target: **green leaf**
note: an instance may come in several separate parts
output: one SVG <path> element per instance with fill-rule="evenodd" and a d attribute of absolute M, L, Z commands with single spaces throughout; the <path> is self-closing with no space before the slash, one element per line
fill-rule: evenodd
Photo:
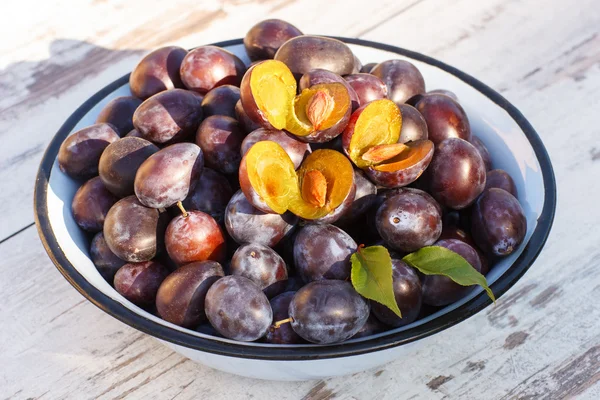
<path fill-rule="evenodd" d="M 488 285 L 485 277 L 474 268 L 460 255 L 448 249 L 438 246 L 430 246 L 421 248 L 417 251 L 407 255 L 403 259 L 407 264 L 417 269 L 426 275 L 443 275 L 448 277 L 458 284 L 463 286 L 480 285 L 485 289 L 489 297 L 495 302 L 495 297 Z"/>
<path fill-rule="evenodd" d="M 391 258 L 386 248 L 382 246 L 372 246 L 367 248 L 359 247 L 358 251 L 351 256 L 352 269 L 351 272 L 351 281 L 356 291 L 364 297 L 379 302 L 387 307 L 401 318 L 401 312 L 396 302 L 393 289 L 392 268 Z"/>

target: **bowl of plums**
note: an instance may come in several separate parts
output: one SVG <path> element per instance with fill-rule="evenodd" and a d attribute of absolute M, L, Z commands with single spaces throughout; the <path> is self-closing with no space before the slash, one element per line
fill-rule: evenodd
<path fill-rule="evenodd" d="M 466 320 L 494 303 L 525 274 L 541 250 L 551 229 L 556 203 L 556 188 L 550 160 L 538 134 L 518 110 L 494 90 L 464 72 L 422 54 L 379 43 L 306 34 L 283 20 L 265 20 L 254 25 L 244 38 L 190 49 L 172 46 L 155 49 L 141 59 L 132 72 L 103 88 L 78 108 L 55 135 L 43 158 L 36 181 L 35 204 L 36 222 L 43 245 L 60 272 L 84 296 L 107 313 L 195 361 L 226 372 L 262 379 L 304 380 L 356 373 L 400 358 L 417 357 L 419 348 L 438 345 L 432 336 Z"/>

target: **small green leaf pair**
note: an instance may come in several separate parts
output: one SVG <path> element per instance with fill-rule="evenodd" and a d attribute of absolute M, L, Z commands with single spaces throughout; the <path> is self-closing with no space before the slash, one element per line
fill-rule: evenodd
<path fill-rule="evenodd" d="M 373 246 L 365 248 L 361 246 L 356 253 L 352 254 L 351 261 L 352 265 L 351 276 L 352 283 L 356 291 L 364 297 L 378 302 L 386 306 L 401 318 L 401 313 L 394 296 L 392 274 L 392 260 L 386 248 L 382 246 Z M 486 278 L 476 270 L 460 255 L 448 249 L 438 246 L 427 246 L 405 256 L 402 260 L 407 264 L 417 269 L 425 275 L 445 275 L 457 283 L 464 286 L 479 285 L 485 289 L 489 297 L 495 302 L 495 298 L 487 283 Z"/>

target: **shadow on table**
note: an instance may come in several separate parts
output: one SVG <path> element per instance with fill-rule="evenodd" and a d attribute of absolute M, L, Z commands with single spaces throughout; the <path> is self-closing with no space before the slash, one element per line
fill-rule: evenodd
<path fill-rule="evenodd" d="M 0 110 L 5 110 L 14 106 L 26 104 L 28 108 L 43 102 L 49 98 L 59 96 L 73 86 L 87 78 L 95 76 L 111 68 L 116 73 L 112 77 L 107 79 L 106 84 L 129 71 L 114 65 L 132 56 L 132 64 L 126 68 L 132 67 L 149 50 L 143 49 L 122 49 L 118 50 L 110 49 L 84 41 L 68 39 L 56 39 L 49 45 L 49 58 L 32 61 L 20 61 L 10 64 L 5 68 L 0 70 L 0 90 L 2 94 L 0 101 Z M 12 100 L 10 103 L 2 105 L 2 100 Z"/>

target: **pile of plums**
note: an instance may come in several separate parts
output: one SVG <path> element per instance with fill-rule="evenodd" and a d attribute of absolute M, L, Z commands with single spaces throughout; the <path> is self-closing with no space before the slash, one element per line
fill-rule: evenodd
<path fill-rule="evenodd" d="M 130 75 L 131 96 L 114 98 L 101 110 L 95 124 L 75 132 L 64 141 L 57 156 L 60 170 L 82 183 L 71 204 L 75 222 L 90 235 L 90 257 L 101 275 L 131 302 L 175 325 L 237 340 L 276 343 L 334 343 L 403 326 L 463 297 L 468 289 L 442 276 L 422 276 L 401 260 L 404 255 L 430 245 L 442 246 L 461 255 L 478 271 L 486 275 L 496 259 L 511 253 L 524 241 L 526 221 L 513 180 L 504 170 L 492 169 L 492 159 L 483 142 L 471 133 L 468 117 L 455 94 L 445 90 L 426 90 L 424 79 L 415 65 L 401 59 L 363 65 L 345 43 L 329 38 L 305 35 L 292 25 L 281 20 L 266 20 L 251 28 L 243 41 L 252 64 L 248 67 L 236 55 L 216 46 L 202 46 L 190 51 L 177 47 L 161 47 L 144 57 Z M 402 319 L 382 305 L 359 296 L 350 282 L 351 257 L 360 244 L 386 246 L 392 258 L 394 293 Z"/>

